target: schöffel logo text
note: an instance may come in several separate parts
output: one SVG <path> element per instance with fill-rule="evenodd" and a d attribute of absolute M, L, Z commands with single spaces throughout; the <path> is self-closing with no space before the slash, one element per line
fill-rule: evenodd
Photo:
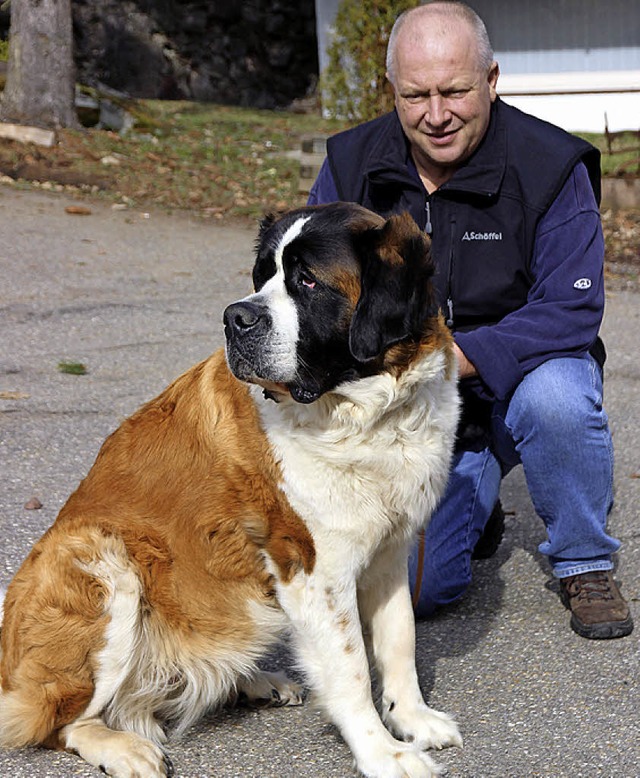
<path fill-rule="evenodd" d="M 466 231 L 462 237 L 462 241 L 502 241 L 502 232 L 482 232 Z"/>

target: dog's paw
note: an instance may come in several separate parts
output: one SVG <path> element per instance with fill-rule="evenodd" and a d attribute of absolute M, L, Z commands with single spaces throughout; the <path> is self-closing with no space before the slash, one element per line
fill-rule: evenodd
<path fill-rule="evenodd" d="M 90 748 L 85 749 L 81 755 L 93 763 L 97 763 L 102 772 L 113 778 L 138 778 L 142 775 L 146 778 L 169 778 L 174 775 L 172 763 L 166 754 L 157 746 L 149 741 L 129 732 L 117 732 L 114 736 L 110 734 L 105 736 L 105 743 L 98 745 L 102 753 L 99 759 L 90 759 Z"/>
<path fill-rule="evenodd" d="M 291 706 L 302 705 L 304 698 L 304 690 L 301 685 L 291 680 L 282 672 L 271 673 L 267 672 L 261 672 L 251 678 L 239 681 L 237 687 L 237 703 L 256 708 Z"/>
<path fill-rule="evenodd" d="M 385 716 L 385 722 L 391 731 L 402 740 L 412 742 L 418 749 L 440 749 L 452 746 L 462 747 L 462 738 L 456 723 L 449 715 L 430 708 L 423 704 L 412 709 L 401 705 L 394 706 L 392 710 L 388 710 Z"/>
<path fill-rule="evenodd" d="M 173 765 L 169 757 L 154 746 L 150 749 L 141 749 L 135 753 L 123 754 L 112 754 L 99 765 L 100 771 L 113 778 L 138 778 L 142 776 L 146 778 L 172 778 L 174 774 Z"/>
<path fill-rule="evenodd" d="M 67 726 L 60 732 L 66 748 L 77 753 L 88 762 L 114 778 L 169 778 L 174 774 L 170 760 L 159 746 L 147 739 L 131 731 L 112 730 L 106 726 L 102 720 L 97 718 L 89 720 L 78 720 Z"/>
<path fill-rule="evenodd" d="M 407 749 L 405 744 L 398 744 L 398 748 L 380 750 L 368 755 L 366 759 L 357 763 L 357 767 L 361 774 L 367 778 L 436 778 L 442 774 L 442 769 L 425 753 L 415 749 Z"/>

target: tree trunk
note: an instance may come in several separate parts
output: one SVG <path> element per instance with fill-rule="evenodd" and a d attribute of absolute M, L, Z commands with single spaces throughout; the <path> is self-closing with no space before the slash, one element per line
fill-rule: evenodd
<path fill-rule="evenodd" d="M 4 121 L 53 129 L 64 127 L 78 127 L 78 122 L 75 110 L 75 68 L 73 60 L 73 41 L 71 7 L 71 0 L 11 0 L 10 40 L 6 84 L 0 112 L 0 118 Z"/>

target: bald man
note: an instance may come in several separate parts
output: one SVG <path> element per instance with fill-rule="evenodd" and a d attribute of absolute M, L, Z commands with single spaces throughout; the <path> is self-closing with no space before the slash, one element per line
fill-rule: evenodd
<path fill-rule="evenodd" d="M 471 583 L 471 559 L 490 555 L 499 545 L 504 522 L 499 503 L 500 478 L 522 464 L 533 505 L 546 526 L 546 540 L 538 547 L 548 560 L 575 632 L 588 639 L 606 639 L 627 636 L 633 629 L 632 615 L 613 577 L 613 556 L 621 544 L 606 530 L 613 494 L 613 448 L 606 414 L 602 406 L 602 373 L 606 352 L 598 335 L 604 307 L 604 245 L 598 207 L 600 191 L 599 152 L 586 142 L 505 104 L 496 93 L 499 71 L 483 21 L 465 3 L 437 1 L 405 12 L 397 20 L 388 41 L 387 74 L 395 93 L 395 111 L 329 139 L 326 160 L 310 193 L 310 205 L 342 200 L 360 203 L 385 217 L 406 210 L 431 237 L 438 301 L 455 338 L 463 411 L 448 491 L 417 544 L 409 563 L 416 614 L 422 618 L 460 598 Z"/>

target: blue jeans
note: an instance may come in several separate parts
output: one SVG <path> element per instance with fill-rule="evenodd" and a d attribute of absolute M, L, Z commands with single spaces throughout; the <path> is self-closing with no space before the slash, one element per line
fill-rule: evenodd
<path fill-rule="evenodd" d="M 411 585 L 417 617 L 428 616 L 439 606 L 453 602 L 463 594 L 471 582 L 471 555 L 499 496 L 501 478 L 518 464 L 522 464 L 528 488 L 535 510 L 545 523 L 548 539 L 538 547 L 548 558 L 555 576 L 560 578 L 596 570 L 607 570 L 613 567 L 611 556 L 621 544 L 606 533 L 606 521 L 613 502 L 613 448 L 606 414 L 602 406 L 602 375 L 599 366 L 589 354 L 582 357 L 551 359 L 526 375 L 509 400 L 495 403 L 492 412 L 489 446 L 480 450 L 464 450 L 456 453 L 446 492 L 425 531 L 423 545 L 419 541 L 411 554 L 409 562 Z"/>

